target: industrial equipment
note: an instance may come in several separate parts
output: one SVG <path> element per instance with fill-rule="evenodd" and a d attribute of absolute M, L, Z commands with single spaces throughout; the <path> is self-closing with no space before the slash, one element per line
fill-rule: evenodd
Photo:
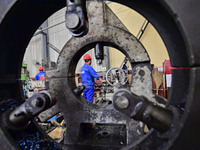
<path fill-rule="evenodd" d="M 66 19 L 66 26 L 69 30 L 72 35 L 77 37 L 85 35 L 88 31 L 88 27 L 87 14 L 85 5 L 85 0 L 66 0 L 67 4 Z"/>
<path fill-rule="evenodd" d="M 115 92 L 120 89 L 125 89 L 129 88 L 128 84 L 128 72 L 120 68 L 114 67 L 115 68 L 111 68 L 103 74 L 103 80 L 101 85 L 100 86 L 100 91 L 99 96 L 95 99 L 95 103 L 99 106 L 104 106 L 104 107 L 109 104 L 112 104 L 112 97 Z"/>
<path fill-rule="evenodd" d="M 21 79 L 23 83 L 24 86 L 27 82 L 29 78 L 29 73 L 27 69 L 27 64 L 23 62 L 22 65 L 21 75 Z"/>
<path fill-rule="evenodd" d="M 132 35 L 102 0 L 86 0 L 83 6 L 80 1 L 67 0 L 66 25 L 74 36 L 66 43 L 59 56 L 57 63 L 57 67 L 46 72 L 46 82 L 49 92 L 53 94 L 57 100 L 56 104 L 49 109 L 43 112 L 34 120 L 30 124 L 27 129 L 14 131 L 12 127 L 21 123 L 29 121 L 35 117 L 35 115 L 53 105 L 43 105 L 52 98 L 45 94 L 37 98 L 32 97 L 26 103 L 22 94 L 21 81 L 19 83 L 21 63 L 26 45 L 36 29 L 48 16 L 66 5 L 66 1 L 49 0 L 39 1 L 34 0 L 28 1 L 2 0 L 0 3 L 0 47 L 1 51 L 0 96 L 1 120 L 0 125 L 1 149 L 9 149 L 14 150 L 20 147 L 25 149 L 31 146 L 38 150 L 41 146 L 56 149 L 88 149 L 93 150 L 98 149 L 102 150 L 131 149 L 146 150 L 165 149 L 190 149 L 191 145 L 195 149 L 199 149 L 200 121 L 197 114 L 200 114 L 199 91 L 200 83 L 199 72 L 200 59 L 199 46 L 199 28 L 200 20 L 197 19 L 199 15 L 200 1 L 196 0 L 183 0 L 181 3 L 177 0 L 171 1 L 163 0 L 159 1 L 153 0 L 136 0 L 132 1 L 128 0 L 116 0 L 116 2 L 126 5 L 142 14 L 153 24 L 160 34 L 164 41 L 168 50 L 172 65 L 178 68 L 183 67 L 191 67 L 187 69 L 177 69 L 173 71 L 173 77 L 171 93 L 167 103 L 165 99 L 153 94 L 152 89 L 152 81 L 151 74 L 152 70 L 148 53 L 138 39 Z M 97 46 L 96 53 L 100 57 L 96 57 L 100 65 L 103 59 L 99 45 L 115 47 L 124 53 L 131 64 L 132 70 L 132 81 L 130 85 L 125 84 L 126 77 L 121 69 L 117 68 L 111 69 L 107 76 L 107 82 L 117 88 L 111 102 L 103 107 L 87 102 L 80 94 L 84 87 L 77 88 L 75 82 L 75 69 L 77 62 L 86 51 Z M 65 119 L 66 131 L 63 142 L 60 148 L 50 139 L 41 133 L 37 123 L 37 119 L 43 122 L 61 111 Z M 152 129 L 146 135 L 142 132 L 145 123 Z M 184 111 L 176 106 L 182 101 L 186 102 Z M 37 142 L 29 143 L 31 137 L 35 137 Z M 25 139 L 22 138 L 26 130 L 29 134 Z M 37 133 L 31 135 L 31 129 Z M 70 7 L 75 9 L 70 13 Z M 41 143 L 41 139 L 48 143 Z M 127 88 L 123 89 L 124 84 Z M 80 12 L 76 10 L 80 8 Z M 42 99 L 42 103 L 38 99 Z M 27 105 L 31 107 L 25 107 Z"/>

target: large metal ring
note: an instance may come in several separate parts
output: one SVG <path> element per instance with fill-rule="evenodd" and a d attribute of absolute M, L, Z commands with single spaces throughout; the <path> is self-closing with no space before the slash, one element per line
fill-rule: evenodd
<path fill-rule="evenodd" d="M 171 1 L 163 0 L 159 1 L 151 0 L 137 0 L 133 1 L 127 0 L 115 0 L 115 1 L 123 4 L 139 12 L 153 24 L 161 36 L 168 50 L 170 57 L 173 66 L 180 67 L 192 67 L 189 69 L 178 69 L 173 72 L 172 94 L 169 99 L 169 104 L 174 105 L 181 100 L 187 101 L 186 108 L 179 122 L 175 125 L 174 132 L 169 134 L 168 138 L 163 137 L 152 131 L 136 144 L 130 145 L 129 149 L 156 149 L 160 148 L 171 149 L 189 149 L 192 144 L 193 149 L 199 149 L 200 129 L 199 130 L 200 122 L 197 114 L 200 114 L 199 92 L 200 82 L 200 69 L 199 71 L 200 61 L 199 49 L 200 45 L 199 26 L 200 22 L 199 18 L 200 0 L 185 0 L 181 2 L 177 0 Z M 19 99 L 23 99 L 22 95 L 20 95 L 22 89 L 19 80 L 20 76 L 21 64 L 26 47 L 33 34 L 40 24 L 49 16 L 61 8 L 66 7 L 66 1 L 64 0 L 59 1 L 55 0 L 51 0 L 37 1 L 33 0 L 29 1 L 9 0 L 2 0 L 0 3 L 0 47 L 1 53 L 0 58 L 1 62 L 0 69 L 0 94 L 2 99 L 12 98 Z M 1 138 L 0 142 L 2 146 L 1 149 L 15 149 L 16 144 L 5 129 L 1 128 L 0 136 Z"/>

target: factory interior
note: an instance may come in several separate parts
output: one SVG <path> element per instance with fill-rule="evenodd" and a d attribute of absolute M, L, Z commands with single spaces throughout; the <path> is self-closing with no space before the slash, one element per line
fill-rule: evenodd
<path fill-rule="evenodd" d="M 27 1 L 13 0 L 0 0 L 0 48 L 1 52 L 0 95 L 0 136 L 1 150 L 127 150 L 180 150 L 199 149 L 200 137 L 200 120 L 198 116 L 200 112 L 200 69 L 200 41 L 199 30 L 200 1 L 196 0 L 171 1 L 165 0 L 116 0 L 112 1 L 102 0 L 31 0 Z"/>

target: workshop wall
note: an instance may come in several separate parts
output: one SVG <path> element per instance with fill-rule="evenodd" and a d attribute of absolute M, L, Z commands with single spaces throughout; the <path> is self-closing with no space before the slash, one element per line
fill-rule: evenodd
<path fill-rule="evenodd" d="M 140 40 L 146 49 L 149 55 L 151 60 L 151 64 L 153 64 L 156 66 L 162 66 L 162 63 L 165 61 L 163 60 L 168 60 L 169 58 L 166 47 L 165 46 L 161 38 L 158 33 L 155 29 L 151 24 L 149 24 L 146 29 L 143 35 Z M 132 10 L 127 7 L 117 3 L 110 2 L 108 5 L 111 9 L 118 17 L 123 23 L 130 32 L 135 36 L 137 36 L 139 31 L 145 20 L 145 18 L 135 11 Z M 117 58 L 115 53 L 111 53 L 110 56 L 111 67 L 113 67 L 112 65 L 114 64 L 120 66 L 121 61 L 120 63 L 119 59 L 121 60 L 125 56 L 118 54 L 116 55 L 119 55 Z"/>
<path fill-rule="evenodd" d="M 53 15 L 48 18 L 48 25 L 49 27 L 59 23 L 62 23 L 58 25 L 51 28 L 50 27 L 48 31 L 49 39 L 49 43 L 50 43 L 55 46 L 55 47 L 61 51 L 64 46 L 66 43 L 71 37 L 71 35 L 66 28 L 65 22 L 65 18 L 66 8 L 64 8 L 60 10 Z M 50 59 L 55 62 L 56 62 L 59 54 L 50 47 L 49 51 L 50 55 Z"/>
<path fill-rule="evenodd" d="M 58 50 L 62 50 L 62 49 L 65 44 L 70 38 L 71 36 L 66 28 L 65 23 L 65 14 L 66 8 L 63 8 L 48 18 L 47 22 L 47 26 L 48 30 L 45 30 L 48 36 L 47 42 L 55 46 Z M 151 24 L 149 24 L 146 29 L 141 39 L 140 40 L 146 49 L 149 54 L 151 59 L 151 63 L 157 66 L 161 66 L 165 59 L 169 59 L 165 46 L 162 40 L 157 32 Z M 42 39 L 44 35 L 39 34 L 34 36 L 28 45 L 26 53 L 24 57 L 24 61 L 28 64 L 28 70 L 30 74 L 30 77 L 34 78 L 34 77 L 38 72 L 38 67 L 44 62 L 44 50 L 42 44 L 44 44 Z M 141 15 L 125 6 L 115 3 L 109 1 L 108 5 L 124 24 L 127 28 L 133 35 L 137 36 L 138 33 L 145 19 Z M 108 62 L 102 66 L 96 65 L 94 55 L 91 50 L 88 54 L 91 54 L 94 59 L 92 66 L 98 71 L 102 71 L 105 66 L 115 67 L 119 67 L 124 59 L 125 56 L 121 53 L 117 51 L 112 49 L 113 50 L 109 50 L 109 54 L 106 56 L 109 56 Z M 49 60 L 56 62 L 59 54 L 52 48 L 48 45 Z M 83 62 L 80 61 L 77 66 L 76 72 L 78 72 L 78 74 Z M 37 32 L 40 30 L 36 31 Z"/>
<path fill-rule="evenodd" d="M 66 8 L 63 8 L 55 13 L 47 19 L 47 23 L 48 25 L 49 26 L 45 27 L 49 29 L 44 31 L 47 32 L 48 37 L 47 42 L 54 46 L 55 47 L 60 51 L 61 51 L 63 47 L 66 43 L 71 37 L 71 35 L 66 28 L 65 23 L 65 16 Z M 26 50 L 25 56 L 24 57 L 24 61 L 28 64 L 28 68 L 27 66 L 31 78 L 34 78 L 35 76 L 38 72 L 38 68 L 46 61 L 44 57 L 44 50 L 42 45 L 46 43 L 42 43 L 42 34 L 38 34 L 32 38 Z M 56 62 L 58 57 L 59 53 L 49 46 L 48 45 L 49 59 L 51 61 Z M 41 24 L 40 30 L 37 30 L 35 33 L 43 29 Z"/>
<path fill-rule="evenodd" d="M 41 65 L 42 61 L 42 44 L 41 35 L 36 35 L 38 36 L 34 36 L 29 43 L 28 47 L 26 48 L 26 52 L 24 56 L 24 60 L 23 60 L 27 65 L 27 69 L 29 72 L 30 77 L 36 77 L 34 76 L 38 73 L 38 69 Z"/>

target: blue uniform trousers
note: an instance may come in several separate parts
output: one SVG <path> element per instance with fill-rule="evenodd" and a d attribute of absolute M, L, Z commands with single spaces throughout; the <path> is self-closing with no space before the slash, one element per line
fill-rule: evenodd
<path fill-rule="evenodd" d="M 89 102 L 93 103 L 94 87 L 93 89 L 93 87 L 91 88 L 86 88 L 83 92 L 83 97 L 89 101 Z"/>

